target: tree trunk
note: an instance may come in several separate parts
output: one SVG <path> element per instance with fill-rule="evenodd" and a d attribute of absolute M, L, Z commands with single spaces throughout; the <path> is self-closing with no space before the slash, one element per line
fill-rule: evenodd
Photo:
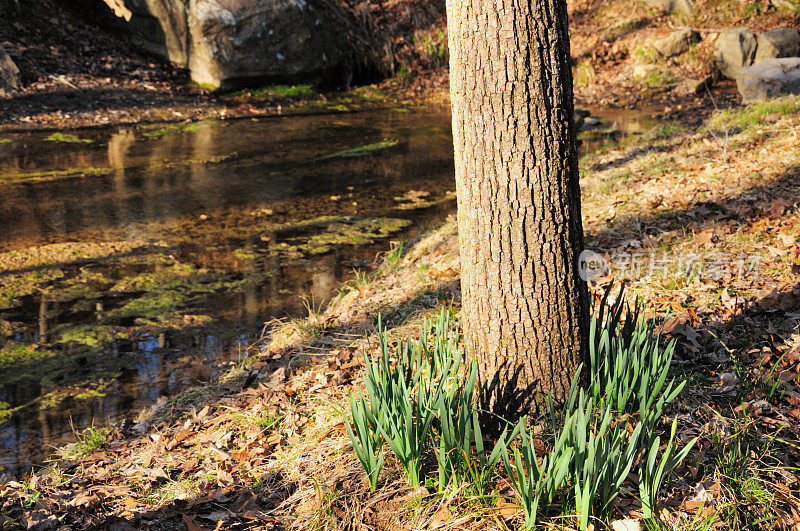
<path fill-rule="evenodd" d="M 535 410 L 549 392 L 558 401 L 566 396 L 572 376 L 586 356 L 588 337 L 588 297 L 585 283 L 579 277 L 577 260 L 583 247 L 568 31 L 566 0 L 447 0 L 452 114 L 457 190 L 465 344 L 467 355 L 478 359 L 483 407 L 509 420 Z"/>

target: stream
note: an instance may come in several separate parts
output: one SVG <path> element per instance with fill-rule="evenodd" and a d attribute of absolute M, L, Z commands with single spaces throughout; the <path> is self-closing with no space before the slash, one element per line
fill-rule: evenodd
<path fill-rule="evenodd" d="M 74 432 L 131 417 L 160 399 L 214 378 L 240 360 L 244 347 L 259 337 L 266 323 L 276 318 L 303 317 L 309 304 L 319 308 L 349 279 L 394 245 L 443 222 L 456 209 L 449 113 L 400 110 L 357 113 L 123 127 L 75 131 L 14 133 L 0 137 L 0 473 L 20 474 L 43 461 L 53 448 L 74 440 Z M 647 115 L 597 111 L 607 129 L 636 133 L 653 125 Z M 584 133 L 582 152 L 617 138 L 600 130 Z"/>

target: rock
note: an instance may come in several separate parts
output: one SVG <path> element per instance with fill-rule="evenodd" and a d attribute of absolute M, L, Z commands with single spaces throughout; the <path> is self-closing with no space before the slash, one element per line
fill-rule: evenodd
<path fill-rule="evenodd" d="M 118 23 L 132 36 L 134 41 L 148 51 L 166 58 L 175 64 L 189 68 L 192 81 L 203 86 L 225 88 L 281 82 L 317 82 L 340 85 L 348 84 L 353 72 L 378 68 L 382 48 L 373 42 L 377 38 L 366 33 L 351 13 L 335 0 L 101 0 L 119 16 Z"/>
<path fill-rule="evenodd" d="M 690 49 L 691 45 L 699 42 L 701 38 L 699 33 L 689 28 L 683 28 L 675 31 L 664 37 L 657 40 L 653 43 L 653 47 L 662 57 L 667 58 L 682 54 Z"/>
<path fill-rule="evenodd" d="M 612 521 L 611 526 L 612 531 L 641 531 L 642 529 L 641 521 L 634 519 L 623 519 L 621 520 L 616 520 Z"/>
<path fill-rule="evenodd" d="M 632 68 L 632 76 L 639 81 L 643 80 L 652 75 L 660 72 L 661 69 L 658 66 L 650 64 L 635 64 Z"/>
<path fill-rule="evenodd" d="M 319 1 L 317 7 L 304 0 L 191 0 L 189 12 L 189 29 L 191 37 L 189 65 L 193 81 L 224 88 L 260 80 L 297 79 L 305 76 L 322 77 L 335 77 L 335 71 L 345 65 L 348 46 L 339 31 L 345 26 L 332 6 Z"/>
<path fill-rule="evenodd" d="M 743 68 L 736 80 L 738 89 L 743 98 L 744 103 L 764 100 L 782 95 L 795 94 L 800 94 L 800 58 L 772 58 L 763 60 L 751 66 Z"/>
<path fill-rule="evenodd" d="M 649 6 L 663 11 L 668 13 L 675 12 L 686 14 L 691 14 L 694 9 L 690 0 L 645 0 Z"/>
<path fill-rule="evenodd" d="M 574 121 L 576 129 L 580 129 L 584 124 L 584 120 L 589 117 L 591 113 L 588 109 L 578 107 L 574 107 Z"/>
<path fill-rule="evenodd" d="M 745 28 L 738 28 L 724 31 L 718 37 L 716 43 L 716 48 L 714 55 L 715 60 L 723 75 L 731 79 L 735 79 L 739 74 L 743 68 L 752 64 L 755 56 L 757 45 L 756 39 L 752 32 Z"/>
<path fill-rule="evenodd" d="M 17 89 L 20 85 L 19 70 L 16 65 L 7 54 L 2 46 L 0 46 L 0 91 L 9 91 Z"/>
<path fill-rule="evenodd" d="M 756 35 L 757 47 L 754 62 L 769 58 L 777 58 L 796 57 L 800 56 L 800 31 L 793 28 L 779 28 L 768 31 L 762 32 Z"/>
<path fill-rule="evenodd" d="M 691 79 L 687 80 L 686 85 L 690 92 L 694 94 L 698 94 L 710 89 L 713 85 L 714 81 L 714 75 L 710 75 L 706 77 L 701 79 Z"/>
<path fill-rule="evenodd" d="M 793 0 L 770 0 L 770 4 L 774 7 L 779 10 L 783 10 L 792 12 L 796 12 L 800 11 L 800 2 Z"/>
<path fill-rule="evenodd" d="M 174 64 L 185 68 L 188 64 L 189 50 L 189 35 L 187 17 L 187 12 L 189 0 L 103 0 L 114 12 L 118 16 L 125 20 L 120 26 L 130 34 L 136 44 L 149 52 L 166 58 Z"/>

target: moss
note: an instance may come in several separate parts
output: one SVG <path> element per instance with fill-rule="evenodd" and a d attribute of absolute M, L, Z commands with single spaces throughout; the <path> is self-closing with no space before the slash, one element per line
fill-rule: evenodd
<path fill-rule="evenodd" d="M 270 96 L 280 98 L 296 99 L 303 98 L 317 97 L 317 93 L 310 84 L 302 84 L 300 85 L 273 85 L 255 89 L 240 91 L 234 94 L 236 96 L 261 97 L 266 97 Z"/>
<path fill-rule="evenodd" d="M 636 78 L 642 86 L 643 90 L 651 93 L 664 91 L 673 87 L 677 83 L 677 78 L 669 71 L 663 68 L 651 65 L 641 72 L 635 75 Z"/>
<path fill-rule="evenodd" d="M 320 160 L 323 160 L 335 158 L 345 158 L 360 157 L 373 154 L 381 151 L 395 147 L 400 144 L 398 140 L 385 140 L 383 141 L 358 147 L 333 153 L 320 158 Z"/>
<path fill-rule="evenodd" d="M 59 284 L 60 279 L 65 277 L 65 269 L 70 266 L 75 266 L 90 262 L 103 262 L 118 258 L 122 254 L 136 255 L 137 253 L 161 256 L 166 248 L 146 246 L 135 242 L 120 241 L 99 243 L 63 243 L 34 247 L 0 254 L 0 309 L 18 306 L 24 297 L 43 292 L 49 297 L 59 300 L 75 298 L 88 298 L 101 295 L 93 285 L 101 281 L 96 272 L 81 270 L 79 275 Z M 147 260 L 146 256 L 127 256 L 121 260 Z"/>
<path fill-rule="evenodd" d="M 4 139 L 0 139 L 0 145 L 5 144 L 9 144 L 14 142 L 14 140 L 12 139 L 6 138 L 2 138 Z"/>
<path fill-rule="evenodd" d="M 647 64 L 652 64 L 658 62 L 661 58 L 660 53 L 652 46 L 643 46 L 636 49 L 634 53 L 637 59 L 641 62 Z"/>
<path fill-rule="evenodd" d="M 123 292 L 128 291 L 145 291 L 149 292 L 180 291 L 187 293 L 209 293 L 225 289 L 237 289 L 253 279 L 230 280 L 224 273 L 196 268 L 192 265 L 175 262 L 172 266 L 126 278 L 117 283 L 111 290 Z"/>
<path fill-rule="evenodd" d="M 386 100 L 386 93 L 374 86 L 364 86 L 362 87 L 356 87 L 351 91 L 354 96 L 369 102 L 378 102 Z"/>
<path fill-rule="evenodd" d="M 735 128 L 744 129 L 764 123 L 766 118 L 792 115 L 800 113 L 800 96 L 787 96 L 762 102 L 758 102 L 739 108 L 717 111 L 710 117 L 705 126 L 705 131 Z"/>
<path fill-rule="evenodd" d="M 46 141 L 68 143 L 93 143 L 93 140 L 79 137 L 77 135 L 59 132 L 55 132 L 45 138 Z"/>
<path fill-rule="evenodd" d="M 102 175 L 113 174 L 117 169 L 105 167 L 85 167 L 69 169 L 32 172 L 24 172 L 4 174 L 0 174 L 0 183 L 36 182 L 74 177 Z M 236 156 L 236 152 L 223 155 L 212 155 L 203 157 L 163 162 L 124 166 L 124 170 L 149 170 L 190 166 L 201 164 L 214 164 L 228 160 Z"/>
<path fill-rule="evenodd" d="M 217 91 L 220 87 L 211 83 L 200 83 L 193 81 L 188 81 L 185 86 L 189 88 L 193 88 L 208 91 Z M 179 65 L 176 65 L 182 68 L 186 68 L 186 65 L 177 64 Z"/>
<path fill-rule="evenodd" d="M 587 86 L 594 82 L 596 77 L 596 73 L 590 62 L 584 60 L 577 63 L 573 68 L 573 80 L 574 85 L 580 87 Z"/>

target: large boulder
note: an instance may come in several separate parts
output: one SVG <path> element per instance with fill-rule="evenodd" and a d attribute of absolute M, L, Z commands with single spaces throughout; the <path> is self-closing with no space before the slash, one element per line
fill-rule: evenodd
<path fill-rule="evenodd" d="M 0 46 L 0 91 L 9 91 L 17 89 L 20 85 L 19 70 L 17 66 L 7 54 L 2 46 Z"/>
<path fill-rule="evenodd" d="M 120 17 L 119 22 L 143 48 L 190 70 L 191 80 L 201 85 L 224 89 L 270 82 L 319 82 L 346 85 L 352 72 L 360 68 L 369 69 L 378 63 L 379 46 L 371 46 L 370 38 L 352 16 L 337 0 L 102 0 Z"/>
<path fill-rule="evenodd" d="M 735 79 L 741 72 L 743 67 L 749 66 L 753 63 L 757 47 L 757 43 L 755 35 L 746 28 L 738 28 L 724 31 L 718 37 L 716 43 L 716 48 L 714 55 L 715 60 L 723 75 L 731 79 Z"/>
<path fill-rule="evenodd" d="M 166 58 L 171 62 L 182 67 L 188 66 L 190 38 L 187 21 L 187 11 L 189 0 L 103 0 L 114 10 L 115 14 L 125 19 L 124 29 L 130 33 L 136 43 L 149 52 Z"/>
<path fill-rule="evenodd" d="M 763 60 L 751 66 L 743 68 L 737 79 L 737 86 L 744 103 L 764 100 L 783 95 L 794 94 L 800 94 L 800 58 L 772 58 Z"/>
<path fill-rule="evenodd" d="M 796 57 L 800 56 L 800 31 L 793 28 L 780 28 L 762 32 L 756 35 L 757 47 L 754 62 L 769 58 L 777 58 Z"/>
<path fill-rule="evenodd" d="M 346 26 L 332 5 L 304 0 L 191 0 L 188 15 L 190 42 L 189 68 L 194 82 L 226 88 L 263 80 L 300 80 L 306 78 L 334 78 L 348 60 L 348 45 L 343 36 Z"/>
<path fill-rule="evenodd" d="M 689 28 L 684 28 L 675 31 L 664 37 L 656 40 L 653 44 L 653 47 L 662 57 L 667 58 L 682 54 L 689 50 L 691 46 L 701 40 L 699 33 Z"/>
<path fill-rule="evenodd" d="M 675 12 L 690 15 L 693 11 L 693 6 L 690 0 L 645 0 L 646 4 L 656 9 L 669 13 Z"/>

